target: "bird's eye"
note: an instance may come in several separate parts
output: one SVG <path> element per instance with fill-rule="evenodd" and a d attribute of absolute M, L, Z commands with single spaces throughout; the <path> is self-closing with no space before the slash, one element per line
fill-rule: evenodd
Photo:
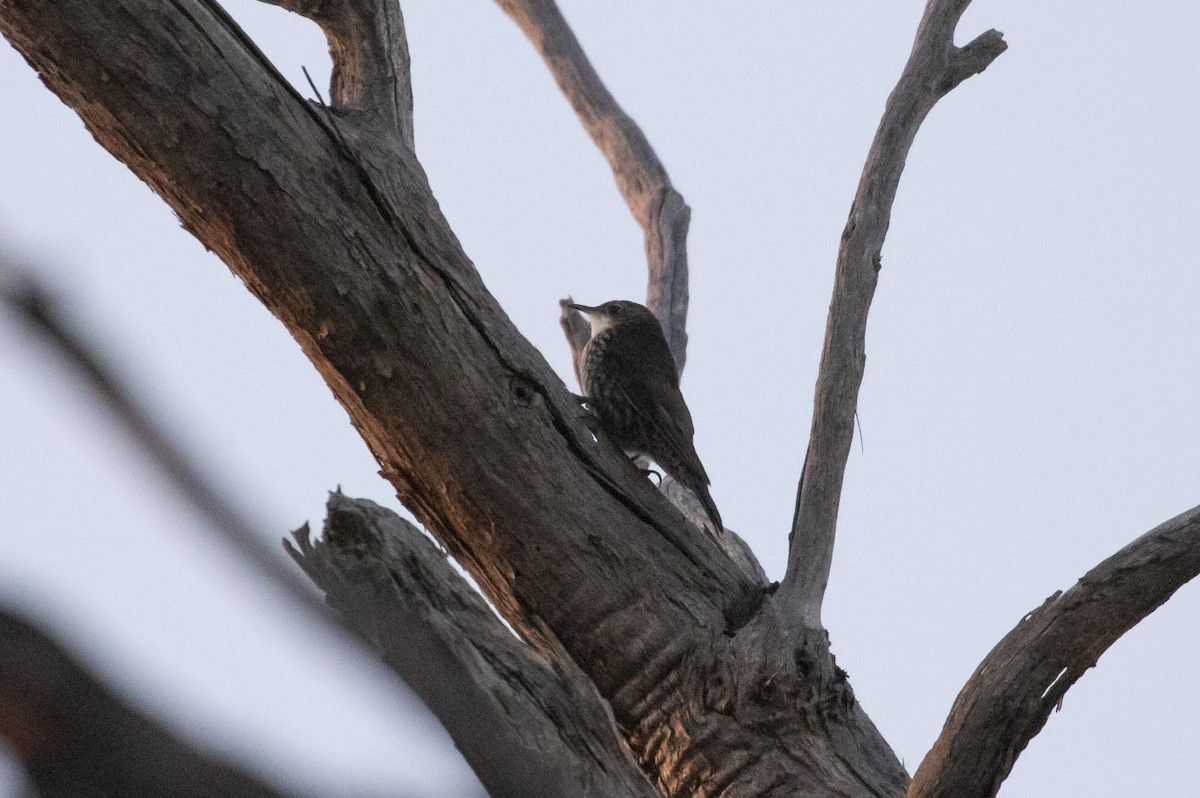
<path fill-rule="evenodd" d="M 610 315 L 618 315 L 622 310 L 622 306 L 616 303 L 611 303 L 609 306 L 608 311 Z"/>

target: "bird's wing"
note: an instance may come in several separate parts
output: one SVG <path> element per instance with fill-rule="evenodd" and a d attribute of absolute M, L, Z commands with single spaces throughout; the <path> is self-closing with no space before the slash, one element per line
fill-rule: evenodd
<path fill-rule="evenodd" d="M 686 439 L 690 441 L 694 435 L 694 427 L 690 412 L 678 388 L 672 385 L 660 383 L 652 387 L 650 391 L 653 405 L 661 410 Z"/>
<path fill-rule="evenodd" d="M 665 453 L 675 462 L 686 468 L 688 473 L 675 475 L 687 483 L 708 485 L 709 480 L 692 443 L 694 429 L 692 418 L 678 387 L 678 374 L 668 347 L 661 335 L 614 338 L 605 349 L 606 371 L 628 410 L 641 418 L 643 428 L 658 430 Z"/>
<path fill-rule="evenodd" d="M 693 444 L 694 426 L 688 409 L 678 388 L 660 383 L 649 385 L 639 381 L 620 380 L 618 385 L 633 411 L 643 418 L 645 422 L 661 432 L 663 445 L 671 452 L 674 461 L 687 468 L 690 473 L 674 475 L 687 484 L 710 485 L 710 480 L 700 460 Z"/>

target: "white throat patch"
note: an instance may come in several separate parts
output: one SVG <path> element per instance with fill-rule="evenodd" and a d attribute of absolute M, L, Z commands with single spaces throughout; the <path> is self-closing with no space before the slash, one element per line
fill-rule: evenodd
<path fill-rule="evenodd" d="M 602 332 L 613 327 L 613 321 L 610 317 L 598 314 L 589 314 L 589 319 L 591 327 L 591 338 L 594 338 Z"/>

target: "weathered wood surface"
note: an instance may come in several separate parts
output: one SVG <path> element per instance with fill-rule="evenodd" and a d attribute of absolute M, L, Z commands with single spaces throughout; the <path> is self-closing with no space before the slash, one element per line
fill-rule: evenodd
<path fill-rule="evenodd" d="M 308 575 L 324 590 L 329 601 L 436 714 L 492 798 L 524 798 L 528 796 L 595 796 L 599 798 L 653 798 L 659 794 L 642 773 L 617 734 L 612 714 L 588 677 L 564 656 L 552 663 L 510 633 L 431 540 L 394 513 L 365 499 L 354 500 L 337 493 L 330 496 L 322 539 L 312 542 L 307 526 L 295 533 L 296 545 L 287 548 Z"/>
<path fill-rule="evenodd" d="M 725 550 L 694 527 L 618 453 L 592 437 L 572 396 L 497 306 L 443 218 L 414 153 L 407 51 L 399 8 L 382 0 L 277 1 L 320 22 L 329 37 L 336 66 L 329 110 L 299 98 L 213 0 L 115 0 L 102 6 L 82 0 L 0 0 L 0 29 L 108 149 L 151 185 L 176 211 L 185 227 L 216 252 L 291 332 L 346 409 L 407 507 L 472 575 L 523 640 L 506 641 L 461 592 L 456 577 L 427 557 L 407 584 L 397 569 L 407 555 L 381 534 L 371 548 L 333 538 L 303 551 L 302 561 L 347 618 L 403 672 L 391 632 L 433 635 L 448 676 L 425 684 L 429 696 L 455 682 L 479 699 L 471 708 L 509 751 L 529 743 L 503 731 L 506 702 L 514 700 L 550 747 L 560 742 L 580 781 L 601 794 L 643 794 L 646 779 L 630 769 L 596 694 L 610 705 L 614 724 L 643 771 L 663 794 L 676 796 L 899 796 L 909 789 L 907 774 L 857 703 L 830 654 L 820 615 L 863 361 L 864 331 L 892 203 L 906 154 L 921 121 L 941 96 L 999 56 L 1004 41 L 993 31 L 960 48 L 952 44 L 955 27 L 969 0 L 930 0 L 908 65 L 887 105 L 843 239 L 786 579 L 773 597 L 751 555 Z M 605 153 L 635 216 L 664 240 L 669 327 L 680 328 L 672 343 L 681 353 L 687 270 L 680 267 L 687 213 L 662 228 L 652 212 L 670 181 L 636 146 L 638 134 L 595 78 L 579 71 L 586 62 L 552 2 L 501 2 L 529 34 Z M 977 748 L 1008 767 L 1024 742 L 973 728 L 963 698 L 911 794 L 932 795 L 968 762 L 955 752 Z M 1127 558 L 1114 574 L 1157 580 L 1161 594 L 1151 602 L 1111 593 L 1120 624 L 1092 637 L 1110 642 L 1200 569 L 1192 554 Z M 396 595 L 351 602 L 353 575 L 392 576 Z M 498 667 L 545 676 L 523 697 Z M 573 694 L 591 708 L 577 716 L 557 717 L 563 696 Z M 523 775 L 561 786 L 561 777 L 547 761 Z M 1017 629 L 1012 645 L 1022 657 L 1038 655 Z M 494 790 L 523 790 L 496 768 Z M 428 613 L 457 601 L 464 614 Z"/>

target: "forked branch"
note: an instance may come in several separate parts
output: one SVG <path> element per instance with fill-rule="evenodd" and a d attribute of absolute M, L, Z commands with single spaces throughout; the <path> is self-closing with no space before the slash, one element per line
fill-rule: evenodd
<path fill-rule="evenodd" d="M 557 376 L 492 297 L 448 224 L 416 159 L 404 146 L 373 147 L 375 135 L 355 141 L 357 126 L 336 127 L 294 92 L 211 0 L 113 0 L 0 0 L 0 30 L 38 70 L 49 87 L 79 112 L 92 135 L 162 195 L 187 229 L 219 255 L 290 332 L 344 407 L 400 498 L 469 572 L 514 629 L 553 667 L 579 667 L 608 701 L 639 760 L 658 780 L 684 784 L 708 759 L 682 731 L 703 716 L 722 738 L 777 751 L 772 728 L 743 729 L 673 678 L 698 653 L 712 652 L 762 604 L 762 588 L 705 537 L 694 533 L 667 502 L 610 447 L 596 446 Z M 784 773 L 790 764 L 778 753 L 754 773 Z M 575 725 L 575 713 L 564 713 L 560 725 Z"/>
<path fill-rule="evenodd" d="M 1029 614 L 986 656 L 958 696 L 938 740 L 919 767 L 907 793 L 908 798 L 988 798 L 995 795 L 1025 745 L 1042 729 L 1054 707 L 1060 706 L 1065 693 L 1118 638 L 1167 600 L 1177 589 L 1200 573 L 1200 507 L 1196 507 L 1148 532 L 1088 572 L 1073 588 L 1050 597 L 1043 605 Z"/>
<path fill-rule="evenodd" d="M 262 0 L 299 14 L 316 22 L 326 34 L 333 63 L 330 97 L 333 111 L 346 115 L 364 114 L 355 121 L 377 122 L 386 128 L 398 131 L 410 150 L 414 147 L 413 122 L 413 102 L 408 48 L 400 5 L 396 0 Z"/>
<path fill-rule="evenodd" d="M 686 322 L 688 302 L 688 271 L 686 243 L 691 211 L 671 183 L 665 169 L 638 125 L 624 112 L 598 76 L 554 0 L 496 0 L 515 22 L 542 56 L 550 72 L 612 168 L 620 192 L 643 231 L 649 276 L 646 304 L 660 320 L 680 373 L 686 361 Z"/>
<path fill-rule="evenodd" d="M 834 287 L 816 388 L 810 439 L 797 496 L 787 571 L 777 597 L 797 627 L 818 628 L 821 623 L 821 607 L 830 569 L 845 467 L 852 440 L 857 400 L 864 370 L 866 321 L 881 265 L 881 251 L 890 221 L 891 209 L 908 152 L 924 118 L 940 98 L 968 77 L 983 70 L 1007 48 L 1000 32 L 989 30 L 961 49 L 953 44 L 955 28 L 970 0 L 929 0 L 909 60 L 889 99 L 868 155 L 839 249 Z"/>

